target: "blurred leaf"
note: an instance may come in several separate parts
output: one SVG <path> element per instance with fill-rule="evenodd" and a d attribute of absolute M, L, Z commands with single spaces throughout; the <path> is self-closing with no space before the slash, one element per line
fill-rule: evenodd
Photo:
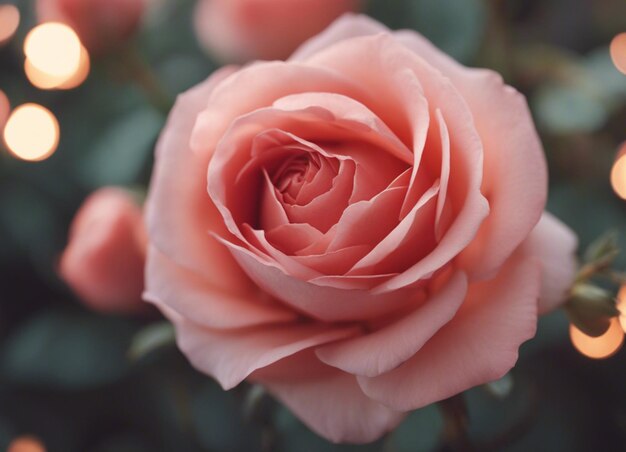
<path fill-rule="evenodd" d="M 192 404 L 193 422 L 198 440 L 209 450 L 216 452 L 232 452 L 236 451 L 249 452 L 259 451 L 261 442 L 260 438 L 261 434 L 259 427 L 244 423 L 243 411 L 237 402 L 234 392 L 223 391 L 215 382 L 207 382 L 202 389 L 195 394 Z"/>
<path fill-rule="evenodd" d="M 152 158 L 153 147 L 157 137 L 164 123 L 164 118 L 151 108 L 146 107 L 134 111 L 113 124 L 98 140 L 93 148 L 80 163 L 80 170 L 83 181 L 87 186 L 94 188 L 105 185 L 127 185 L 135 183 L 138 177 L 144 169 L 148 160 Z"/>
<path fill-rule="evenodd" d="M 617 230 L 610 230 L 593 241 L 586 249 L 584 255 L 584 261 L 589 263 L 604 259 L 608 256 L 610 257 L 619 251 Z"/>
<path fill-rule="evenodd" d="M 138 359 L 158 349 L 175 343 L 175 330 L 172 324 L 168 322 L 162 322 L 147 326 L 137 333 L 133 338 L 128 354 L 131 359 Z"/>
<path fill-rule="evenodd" d="M 34 317 L 19 328 L 6 342 L 1 357 L 1 367 L 3 375 L 13 380 L 28 384 L 36 384 L 77 389 L 105 384 L 117 380 L 128 370 L 126 352 L 134 330 L 131 324 L 126 320 L 87 314 L 56 312 L 45 312 Z"/>
<path fill-rule="evenodd" d="M 60 237 L 64 237 L 58 214 L 53 205 L 43 195 L 27 185 L 12 180 L 0 187 L 0 229 L 9 234 L 2 246 L 6 250 L 14 246 L 17 252 L 28 257 L 33 264 L 44 274 L 50 274 L 52 269 L 55 256 L 60 246 L 58 241 Z"/>
<path fill-rule="evenodd" d="M 543 127 L 553 133 L 577 133 L 594 132 L 604 125 L 608 117 L 608 110 L 598 95 L 580 84 L 570 85 L 551 83 L 540 88 L 533 98 L 533 104 L 538 120 Z"/>
<path fill-rule="evenodd" d="M 407 418 L 392 434 L 391 439 L 392 448 L 389 448 L 395 452 L 406 452 L 434 450 L 438 443 L 443 426 L 443 421 L 436 403 L 413 412 Z"/>
<path fill-rule="evenodd" d="M 482 0 L 410 0 L 406 1 L 390 0 L 370 0 L 368 7 L 368 13 L 385 24 L 392 29 L 411 28 L 424 35 L 445 52 L 464 63 L 471 60 L 481 43 L 485 31 L 487 10 Z"/>
<path fill-rule="evenodd" d="M 414 28 L 423 34 L 444 51 L 460 61 L 467 61 L 471 59 L 478 49 L 483 38 L 487 12 L 484 2 L 479 0 L 412 0 L 410 4 L 414 21 Z"/>
<path fill-rule="evenodd" d="M 604 100 L 609 106 L 611 110 L 622 106 L 626 97 L 626 77 L 620 72 L 617 69 L 612 61 L 608 47 L 602 47 L 588 54 L 584 60 L 583 65 L 591 79 L 600 92 Z"/>

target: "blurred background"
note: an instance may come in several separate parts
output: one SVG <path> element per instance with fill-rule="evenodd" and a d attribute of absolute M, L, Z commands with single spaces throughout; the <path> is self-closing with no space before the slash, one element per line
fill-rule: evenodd
<path fill-rule="evenodd" d="M 153 148 L 174 96 L 206 78 L 224 59 L 225 54 L 194 34 L 195 0 L 148 0 L 137 22 L 128 24 L 128 32 L 92 40 L 76 25 L 82 44 L 49 29 L 33 33 L 34 27 L 47 16 L 35 2 L 0 0 L 0 130 L 6 121 L 0 152 L 0 449 L 13 452 L 134 451 L 373 451 L 400 452 L 437 450 L 443 422 L 435 406 L 416 411 L 395 433 L 375 444 L 360 447 L 331 445 L 312 434 L 285 410 L 244 386 L 225 394 L 206 376 L 196 373 L 169 343 L 171 333 L 154 312 L 132 315 L 101 314 L 86 307 L 58 277 L 59 258 L 67 242 L 71 220 L 85 198 L 100 186 L 125 186 L 141 198 L 150 174 Z M 549 159 L 551 182 L 548 209 L 572 227 L 579 235 L 582 249 L 610 228 L 626 241 L 626 162 L 617 158 L 626 136 L 626 34 L 626 2 L 622 0 L 372 0 L 361 5 L 365 12 L 393 28 L 413 28 L 466 65 L 492 68 L 527 96 Z M 535 339 L 523 346 L 519 364 L 505 380 L 469 391 L 470 433 L 482 450 L 534 451 L 623 451 L 626 443 L 626 350 L 602 361 L 585 357 L 571 345 L 567 315 L 562 310 L 542 319 Z M 75 53 L 77 61 L 70 72 L 58 64 Z M 618 267 L 626 271 L 626 254 L 617 259 Z M 610 351 L 623 341 L 621 330 Z"/>

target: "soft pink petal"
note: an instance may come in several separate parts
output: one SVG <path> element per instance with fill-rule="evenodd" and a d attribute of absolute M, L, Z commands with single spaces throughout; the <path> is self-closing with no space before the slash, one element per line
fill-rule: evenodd
<path fill-rule="evenodd" d="M 434 241 L 434 230 L 436 201 L 440 186 L 438 180 L 422 197 L 402 221 L 365 256 L 351 269 L 349 275 L 357 275 L 399 272 L 417 262 L 436 245 Z"/>
<path fill-rule="evenodd" d="M 388 372 L 397 367 L 410 358 L 443 326 L 451 320 L 459 308 L 465 297 L 467 289 L 467 278 L 463 272 L 456 272 L 441 290 L 434 294 L 419 308 L 395 322 L 381 329 L 359 337 L 345 340 L 317 348 L 315 353 L 323 362 L 352 374 L 370 377 L 374 377 Z"/>
<path fill-rule="evenodd" d="M 318 434 L 335 443 L 369 443 L 379 438 L 396 427 L 404 418 L 406 414 L 393 411 L 365 396 L 359 387 L 354 376 L 325 365 L 318 360 L 312 352 L 305 351 L 270 366 L 254 374 L 253 379 L 261 383 L 307 425 Z"/>
<path fill-rule="evenodd" d="M 480 191 L 483 167 L 481 138 L 477 134 L 473 124 L 472 113 L 453 85 L 426 61 L 399 44 L 388 34 L 360 37 L 340 42 L 309 57 L 306 63 L 317 66 L 330 68 L 350 78 L 358 80 L 364 79 L 363 68 L 367 68 L 365 83 L 377 85 L 383 78 L 389 81 L 401 75 L 406 83 L 407 73 L 418 79 L 431 108 L 439 109 L 450 132 L 452 160 L 447 195 L 454 198 L 458 213 L 437 247 L 427 256 L 408 270 L 378 287 L 378 291 L 388 291 L 416 283 L 455 258 L 473 239 L 489 210 L 488 204 Z M 417 110 L 412 114 L 402 113 L 409 118 L 413 127 L 427 120 L 428 114 L 420 118 Z M 406 108 L 410 102 L 399 94 L 405 90 L 398 90 L 395 94 L 397 101 Z M 422 136 L 420 129 L 413 136 Z M 414 152 L 419 152 L 421 148 L 415 148 Z M 386 95 L 392 99 L 392 93 Z"/>
<path fill-rule="evenodd" d="M 239 71 L 219 86 L 205 103 L 205 108 L 196 121 L 191 140 L 193 150 L 201 155 L 211 153 L 236 118 L 262 108 L 269 107 L 279 98 L 298 93 L 316 91 L 339 93 L 357 99 L 372 97 L 360 88 L 352 81 L 338 74 L 323 68 L 316 68 L 294 63 L 270 62 L 253 64 Z"/>
<path fill-rule="evenodd" d="M 305 223 L 298 224 L 295 223 L 282 225 L 266 231 L 267 240 L 279 249 L 289 255 L 295 254 L 299 251 L 322 239 L 323 235 L 319 230 Z"/>
<path fill-rule="evenodd" d="M 298 49 L 294 52 L 288 61 L 301 61 L 305 60 L 315 53 L 343 40 L 355 37 L 372 35 L 389 31 L 389 29 L 380 23 L 364 15 L 352 14 L 348 13 L 343 15 L 321 33 L 307 41 Z"/>
<path fill-rule="evenodd" d="M 459 91 L 469 106 L 484 146 L 484 177 L 481 189 L 489 201 L 491 212 L 479 232 L 475 240 L 462 255 L 461 260 L 472 274 L 480 278 L 491 276 L 531 231 L 538 221 L 545 205 L 547 193 L 547 169 L 542 147 L 524 97 L 514 89 L 504 84 L 501 77 L 493 71 L 465 68 L 446 55 L 417 33 L 409 31 L 403 31 L 395 34 L 402 43 L 435 66 L 447 76 Z"/>
<path fill-rule="evenodd" d="M 144 268 L 146 257 L 146 233 L 141 210 L 131 195 L 124 190 L 112 187 L 106 187 L 95 192 L 86 199 L 73 220 L 70 233 L 69 242 L 60 259 L 59 272 L 61 276 L 83 301 L 93 309 L 104 312 L 130 313 L 144 311 L 146 306 L 140 298 L 144 287 Z"/>
<path fill-rule="evenodd" d="M 146 288 L 143 298 L 159 307 L 166 307 L 199 324 L 211 328 L 240 328 L 263 324 L 293 321 L 298 316 L 294 312 L 277 304 L 257 289 L 240 295 L 225 292 L 214 286 L 200 276 L 177 265 L 153 247 L 149 249 L 146 273 Z"/>
<path fill-rule="evenodd" d="M 520 345 L 535 335 L 537 321 L 537 301 L 540 294 L 541 276 L 538 262 L 516 253 L 494 280 L 471 285 L 465 302 L 454 318 L 421 348 L 412 358 L 396 369 L 375 378 L 359 377 L 359 383 L 366 394 L 393 409 L 402 410 L 413 410 L 452 396 L 475 386 L 501 378 L 516 364 Z"/>
<path fill-rule="evenodd" d="M 358 328 L 349 326 L 340 327 L 318 323 L 298 323 L 233 330 L 216 330 L 203 327 L 162 305 L 160 310 L 176 325 L 177 342 L 178 346 L 196 369 L 215 378 L 225 390 L 232 389 L 256 371 L 297 353 L 312 347 L 348 337 L 357 333 Z"/>
<path fill-rule="evenodd" d="M 256 284 L 268 293 L 298 310 L 317 319 L 330 322 L 341 321 L 356 321 L 375 318 L 414 306 L 421 300 L 421 289 L 405 289 L 376 295 L 368 290 L 344 290 L 331 287 L 323 287 L 289 275 L 276 263 L 269 263 L 247 249 L 233 243 L 224 241 L 237 261 Z"/>
<path fill-rule="evenodd" d="M 574 281 L 577 270 L 577 264 L 575 254 L 578 244 L 578 240 L 574 232 L 550 213 L 544 212 L 540 221 L 535 227 L 528 238 L 522 243 L 520 251 L 525 254 L 540 259 L 542 266 L 542 288 L 539 303 L 539 313 L 544 314 L 556 308 L 564 301 Z"/>
<path fill-rule="evenodd" d="M 217 287 L 237 293 L 247 290 L 249 283 L 226 249 L 208 235 L 208 231 L 226 231 L 221 216 L 206 193 L 206 172 L 209 161 L 195 155 L 189 148 L 189 138 L 196 115 L 204 105 L 213 89 L 236 69 L 228 67 L 219 71 L 202 84 L 179 97 L 157 146 L 155 167 L 146 206 L 146 220 L 151 243 L 176 263 L 195 272 Z"/>

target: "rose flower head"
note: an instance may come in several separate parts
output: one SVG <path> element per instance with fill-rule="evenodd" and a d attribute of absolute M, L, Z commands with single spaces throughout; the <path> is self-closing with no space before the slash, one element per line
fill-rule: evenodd
<path fill-rule="evenodd" d="M 343 13 L 359 10 L 364 0 L 199 0 L 194 18 L 196 34 L 200 43 L 211 53 L 223 61 L 243 62 L 255 59 L 282 59 L 287 57 L 304 41 L 320 32 Z"/>
<path fill-rule="evenodd" d="M 110 50 L 116 49 L 127 41 L 139 28 L 145 9 L 145 0 L 37 0 L 36 7 L 37 15 L 40 21 L 53 21 L 65 23 L 74 29 L 87 49 L 94 53 L 105 53 Z"/>
<path fill-rule="evenodd" d="M 98 311 L 110 313 L 131 313 L 145 311 L 147 306 L 142 300 L 141 296 L 144 286 L 144 271 L 146 248 L 146 237 L 142 211 L 130 194 L 120 188 L 108 187 L 99 190 L 89 196 L 79 210 L 72 224 L 69 242 L 61 258 L 59 271 L 62 277 L 88 307 Z"/>
<path fill-rule="evenodd" d="M 515 365 L 520 345 L 535 335 L 538 314 L 555 308 L 574 278 L 576 236 L 544 209 L 547 195 L 547 172 L 544 154 L 524 98 L 492 71 L 463 68 L 414 31 L 392 32 L 370 18 L 347 15 L 301 47 L 287 62 L 259 62 L 243 68 L 225 67 L 179 98 L 156 149 L 156 164 L 146 209 L 149 239 L 145 298 L 156 305 L 176 326 L 178 345 L 194 365 L 229 390 L 245 380 L 261 384 L 317 433 L 335 442 L 370 442 L 397 426 L 408 411 L 452 396 L 474 386 L 500 378 Z"/>

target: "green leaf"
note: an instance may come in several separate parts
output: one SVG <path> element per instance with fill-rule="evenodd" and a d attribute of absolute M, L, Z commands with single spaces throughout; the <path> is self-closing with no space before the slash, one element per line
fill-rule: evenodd
<path fill-rule="evenodd" d="M 175 343 L 175 330 L 172 324 L 168 322 L 160 322 L 146 327 L 137 333 L 133 339 L 128 354 L 131 359 L 136 360 L 163 347 L 171 345 Z"/>
<path fill-rule="evenodd" d="M 368 13 L 392 29 L 411 28 L 422 34 L 433 42 L 438 47 L 455 58 L 463 62 L 471 60 L 480 46 L 485 30 L 487 11 L 483 2 L 479 0 L 412 0 L 408 1 L 390 0 L 371 0 L 368 5 Z"/>
<path fill-rule="evenodd" d="M 91 150 L 80 163 L 79 169 L 82 180 L 88 187 L 95 188 L 106 185 L 130 185 L 136 182 L 152 156 L 155 141 L 164 123 L 164 118 L 151 108 L 143 107 L 125 116 L 111 126 L 97 141 Z"/>
<path fill-rule="evenodd" d="M 22 326 L 9 338 L 4 347 L 0 362 L 3 375 L 10 379 L 23 383 L 77 389 L 96 386 L 112 382 L 123 376 L 128 369 L 126 354 L 134 329 L 127 320 L 99 316 L 91 314 L 56 312 L 45 312 L 34 317 Z"/>
<path fill-rule="evenodd" d="M 395 452 L 406 452 L 434 450 L 439 441 L 440 436 L 443 425 L 443 420 L 436 405 L 434 404 L 413 412 L 407 418 L 392 434 L 391 440 L 392 444 L 391 450 Z"/>
<path fill-rule="evenodd" d="M 579 83 L 565 84 L 550 83 L 541 87 L 533 98 L 533 106 L 540 124 L 548 131 L 559 134 L 593 132 L 601 128 L 608 118 L 608 110 L 598 93 Z"/>
<path fill-rule="evenodd" d="M 238 404 L 234 393 L 224 391 L 213 382 L 207 382 L 204 387 L 194 394 L 192 406 L 193 423 L 198 440 L 209 450 L 217 452 L 232 452 L 236 451 L 251 452 L 260 450 L 261 438 L 260 428 L 254 425 L 244 423 L 243 408 Z"/>

